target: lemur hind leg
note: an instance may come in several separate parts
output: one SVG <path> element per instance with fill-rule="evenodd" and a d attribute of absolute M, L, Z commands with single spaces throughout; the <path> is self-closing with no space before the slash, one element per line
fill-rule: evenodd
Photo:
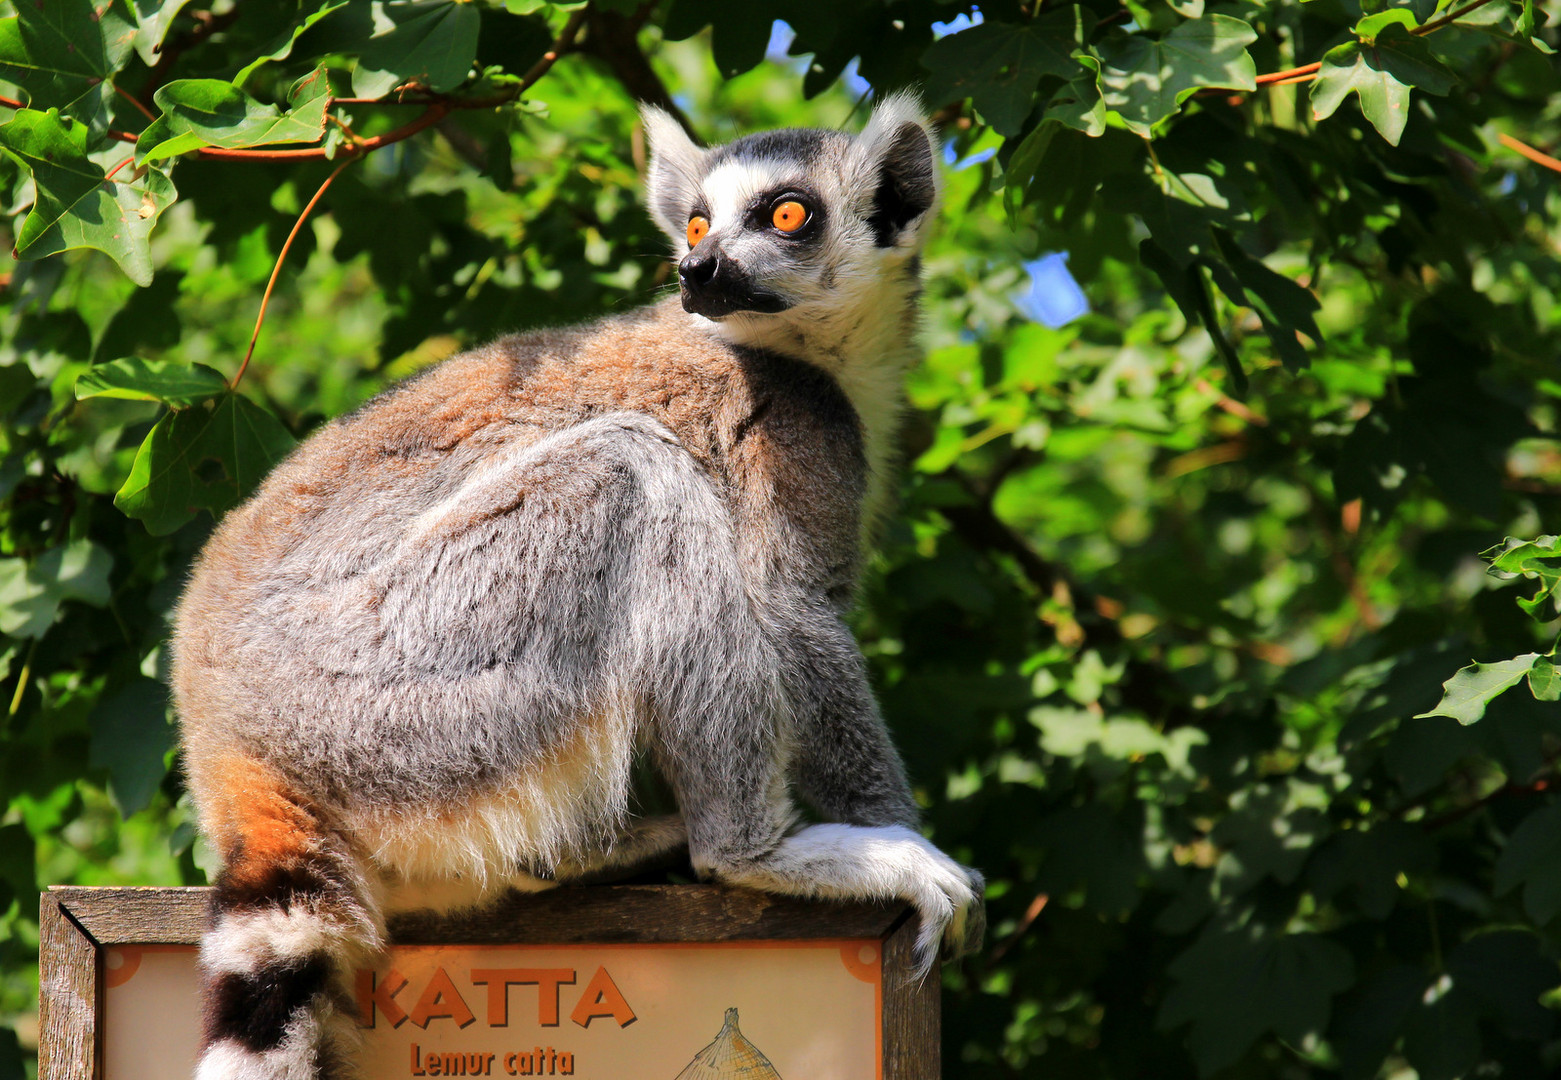
<path fill-rule="evenodd" d="M 615 838 L 610 849 L 598 856 L 563 862 L 556 869 L 556 878 L 560 883 L 577 884 L 607 883 L 647 871 L 667 867 L 677 862 L 686 862 L 687 832 L 682 816 L 664 815 L 631 821 Z"/>
<path fill-rule="evenodd" d="M 202 938 L 199 962 L 206 1006 L 196 1080 L 341 1080 L 358 1075 L 349 1060 L 358 1038 L 350 996 L 352 970 L 380 953 L 385 939 L 379 906 L 359 859 L 319 812 L 267 767 L 248 760 L 231 760 L 218 767 L 211 805 L 222 808 L 205 827 L 225 858 L 211 897 L 210 927 Z"/>

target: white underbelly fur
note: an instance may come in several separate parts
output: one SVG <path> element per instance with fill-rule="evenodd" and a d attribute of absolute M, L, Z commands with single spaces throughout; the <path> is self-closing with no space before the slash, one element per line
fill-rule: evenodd
<path fill-rule="evenodd" d="M 536 891 L 550 887 L 553 881 L 527 871 L 547 874 L 562 865 L 590 865 L 606 853 L 628 818 L 628 796 L 635 735 L 627 710 L 616 711 L 581 726 L 574 740 L 551 757 L 485 794 L 446 804 L 384 808 L 350 813 L 343 824 L 385 883 L 387 910 L 433 909 L 450 910 L 484 903 L 510 889 Z"/>

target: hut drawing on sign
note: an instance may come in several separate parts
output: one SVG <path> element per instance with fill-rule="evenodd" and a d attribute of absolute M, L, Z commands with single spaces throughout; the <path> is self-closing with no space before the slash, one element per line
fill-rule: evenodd
<path fill-rule="evenodd" d="M 724 1024 L 715 1040 L 699 1052 L 675 1080 L 780 1080 L 780 1075 L 763 1053 L 743 1036 L 738 1027 L 738 1009 L 729 1007 L 725 1013 Z"/>

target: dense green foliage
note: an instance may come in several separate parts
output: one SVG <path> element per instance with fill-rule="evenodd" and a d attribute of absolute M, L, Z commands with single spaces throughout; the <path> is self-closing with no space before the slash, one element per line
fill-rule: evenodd
<path fill-rule="evenodd" d="M 951 138 L 944 223 L 928 257 L 928 362 L 912 376 L 903 508 L 872 568 L 858 630 L 941 845 L 989 873 L 992 930 L 985 954 L 945 975 L 946 1076 L 1538 1076 L 1561 1069 L 1561 812 L 1555 643 L 1561 531 L 1561 203 L 1556 174 L 1510 149 L 1561 142 L 1561 75 L 1534 0 L 1439 5 L 1437 0 L 1111 0 L 983 3 L 973 27 L 957 2 L 480 2 L 28 0 L 0 21 L 0 235 L 18 256 L 0 275 L 0 1079 L 24 1075 L 35 1030 L 37 883 L 200 883 L 210 859 L 194 844 L 161 677 L 168 610 L 208 529 L 300 435 L 452 349 L 516 328 L 590 317 L 648 299 L 669 281 L 662 242 L 639 205 L 635 97 L 674 104 L 709 141 L 764 126 L 860 120 L 850 59 L 875 89 L 920 83 Z M 1025 318 L 1023 264 L 1061 248 L 1095 311 L 1057 330 Z M 265 284 L 302 208 L 347 160 L 291 246 L 252 365 L 236 379 Z M 771 41 L 775 19 L 796 30 L 786 58 Z"/>

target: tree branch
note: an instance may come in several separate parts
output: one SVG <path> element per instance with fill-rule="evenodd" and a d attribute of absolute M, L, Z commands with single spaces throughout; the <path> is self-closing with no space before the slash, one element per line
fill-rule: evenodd
<path fill-rule="evenodd" d="M 516 99 L 543 77 L 560 57 L 570 51 L 591 10 L 589 3 L 572 14 L 552 46 L 525 74 L 518 85 L 502 94 L 481 98 L 461 98 L 432 95 L 414 103 L 427 105 L 426 111 L 410 122 L 385 134 L 357 141 L 337 151 L 333 158 L 351 160 L 388 145 L 402 141 L 437 123 L 453 110 L 491 108 Z M 199 158 L 214 160 L 302 160 L 327 158 L 327 151 L 323 146 L 279 149 L 230 149 L 204 146 L 192 152 Z M 386 98 L 364 103 L 362 99 L 333 99 L 330 104 L 353 103 L 394 105 L 411 103 Z M 108 137 L 133 144 L 140 137 L 134 133 L 110 129 Z M 19 101 L 0 96 L 0 106 L 16 109 L 31 108 Z"/>
<path fill-rule="evenodd" d="M 661 108 L 674 118 L 696 142 L 700 140 L 691 122 L 675 102 L 667 88 L 638 44 L 637 34 L 644 21 L 639 12 L 630 17 L 614 11 L 597 11 L 587 6 L 590 13 L 588 36 L 579 51 L 602 61 L 635 100 Z M 647 11 L 654 4 L 646 4 L 640 10 Z"/>

